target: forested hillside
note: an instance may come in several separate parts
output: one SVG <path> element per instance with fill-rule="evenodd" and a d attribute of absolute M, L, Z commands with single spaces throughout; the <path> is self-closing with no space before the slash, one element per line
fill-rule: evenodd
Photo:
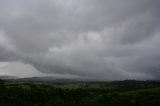
<path fill-rule="evenodd" d="M 41 84 L 25 83 L 17 84 L 19 83 L 14 83 L 10 84 L 5 81 L 1 80 L 0 83 L 0 106 L 130 106 L 156 106 L 160 105 L 160 82 L 152 81 L 125 81 L 105 82 L 91 82 L 63 83 Z"/>

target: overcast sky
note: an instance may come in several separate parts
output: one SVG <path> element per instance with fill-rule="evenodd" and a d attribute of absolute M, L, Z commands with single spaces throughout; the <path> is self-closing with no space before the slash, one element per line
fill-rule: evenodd
<path fill-rule="evenodd" d="M 100 80 L 112 80 L 135 79 L 141 80 L 146 79 L 160 79 L 160 0 L 0 0 L 0 75 L 14 75 L 20 77 L 29 77 L 34 76 L 49 75 L 65 77 L 73 77 L 88 78 Z"/>

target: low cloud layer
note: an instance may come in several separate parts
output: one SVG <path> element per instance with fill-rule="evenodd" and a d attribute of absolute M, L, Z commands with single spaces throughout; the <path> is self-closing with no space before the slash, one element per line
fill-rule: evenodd
<path fill-rule="evenodd" d="M 0 0 L 0 62 L 7 62 L 20 61 L 25 64 L 29 64 L 39 71 L 45 73 L 49 73 L 65 75 L 70 75 L 101 80 L 111 80 L 134 79 L 159 79 L 160 73 L 160 51 L 159 47 L 160 43 L 160 1 L 158 0 L 81 0 L 13 0 Z"/>

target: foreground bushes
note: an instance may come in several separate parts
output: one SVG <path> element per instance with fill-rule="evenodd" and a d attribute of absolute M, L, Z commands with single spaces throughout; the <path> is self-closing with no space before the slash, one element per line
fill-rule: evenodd
<path fill-rule="evenodd" d="M 115 89 L 115 90 L 102 89 L 98 88 L 82 88 L 72 89 L 56 88 L 51 85 L 44 85 L 24 84 L 4 85 L 2 82 L 0 85 L 0 106 L 129 106 L 127 105 L 136 106 L 156 106 L 160 105 L 160 90 L 159 85 L 153 88 L 137 90 L 128 91 L 128 90 L 121 92 Z"/>

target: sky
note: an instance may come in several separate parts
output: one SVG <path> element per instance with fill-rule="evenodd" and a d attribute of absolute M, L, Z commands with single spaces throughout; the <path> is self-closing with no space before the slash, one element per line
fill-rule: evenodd
<path fill-rule="evenodd" d="M 0 0 L 0 76 L 9 75 L 20 77 L 26 77 L 50 75 L 55 77 L 68 78 L 76 77 L 77 78 L 85 78 L 99 80 L 117 80 L 134 79 L 141 80 L 160 79 L 160 20 L 160 0 Z"/>

